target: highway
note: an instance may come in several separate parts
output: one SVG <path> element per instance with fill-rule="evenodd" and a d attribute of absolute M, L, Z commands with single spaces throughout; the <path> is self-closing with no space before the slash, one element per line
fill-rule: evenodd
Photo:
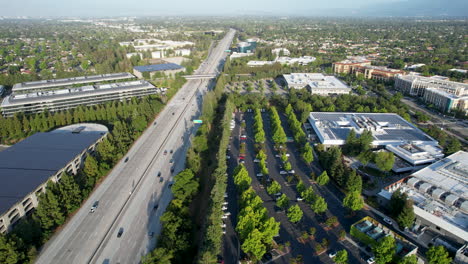
<path fill-rule="evenodd" d="M 150 126 L 134 144 L 129 151 L 83 205 L 62 229 L 54 235 L 50 241 L 46 243 L 35 263 L 139 263 L 142 257 L 155 247 L 157 237 L 160 232 L 161 227 L 159 219 L 172 198 L 169 185 L 174 175 L 183 169 L 187 150 L 190 144 L 191 137 L 196 131 L 197 126 L 193 122 L 201 113 L 203 96 L 213 83 L 210 79 L 191 79 L 180 89 Z M 226 55 L 224 51 L 228 49 L 235 34 L 235 30 L 230 30 L 211 52 L 194 74 L 207 75 L 218 74 L 225 60 Z M 99 205 L 95 212 L 91 214 L 90 209 L 95 202 L 99 200 Z M 122 235 L 118 237 L 119 230 L 123 231 Z M 171 173 L 171 167 L 174 167 L 174 173 Z M 155 236 L 149 236 L 152 231 Z M 162 176 L 157 177 L 160 171 Z M 170 164 L 172 158 L 174 162 Z"/>

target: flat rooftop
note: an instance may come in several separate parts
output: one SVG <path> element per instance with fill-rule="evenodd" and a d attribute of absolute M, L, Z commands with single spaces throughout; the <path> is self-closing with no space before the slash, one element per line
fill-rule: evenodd
<path fill-rule="evenodd" d="M 75 88 L 61 89 L 52 90 L 46 91 L 41 91 L 23 94 L 15 94 L 5 97 L 2 102 L 1 107 L 7 107 L 12 105 L 28 103 L 40 102 L 78 97 L 86 95 L 109 93 L 113 92 L 117 90 L 133 89 L 144 88 L 155 88 L 152 84 L 146 81 L 142 80 L 135 80 L 135 81 L 115 83 L 96 85 L 89 85 Z"/>
<path fill-rule="evenodd" d="M 308 85 L 312 89 L 318 89 L 322 88 L 333 89 L 350 89 L 349 87 L 334 76 L 326 76 L 320 73 L 292 73 L 290 74 L 284 74 L 283 76 L 288 84 L 288 86 L 294 87 L 295 86 L 301 86 L 305 87 Z"/>
<path fill-rule="evenodd" d="M 4 213 L 8 210 L 15 204 L 23 200 L 25 196 L 32 192 L 76 157 L 108 132 L 107 127 L 97 124 L 89 124 L 83 123 L 60 128 L 46 133 L 41 132 L 37 133 L 6 149 L 0 153 L 0 214 Z"/>
<path fill-rule="evenodd" d="M 175 70 L 184 68 L 180 65 L 173 63 L 165 63 L 163 64 L 159 64 L 140 66 L 135 66 L 134 69 L 140 72 L 150 72 L 158 71 Z"/>
<path fill-rule="evenodd" d="M 71 85 L 86 83 L 99 82 L 113 80 L 126 79 L 131 78 L 135 78 L 135 76 L 127 72 L 121 73 L 116 73 L 96 75 L 75 77 L 71 78 L 57 79 L 44 80 L 19 83 L 15 84 L 12 89 L 13 93 L 31 90 L 36 89 L 44 89 L 57 87 Z"/>
<path fill-rule="evenodd" d="M 343 145 L 351 129 L 354 129 L 358 137 L 365 130 L 371 131 L 374 140 L 372 144 L 377 145 L 399 144 L 408 143 L 424 143 L 437 146 L 438 142 L 426 134 L 398 115 L 391 113 L 360 113 L 338 112 L 310 112 L 309 121 L 319 137 L 324 144 Z"/>

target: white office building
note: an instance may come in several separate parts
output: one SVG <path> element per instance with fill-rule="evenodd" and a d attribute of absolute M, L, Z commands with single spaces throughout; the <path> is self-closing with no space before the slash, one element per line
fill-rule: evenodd
<path fill-rule="evenodd" d="M 293 73 L 289 74 L 284 74 L 283 76 L 285 81 L 287 85 L 290 89 L 301 89 L 305 88 L 309 90 L 312 94 L 324 95 L 339 94 L 348 94 L 352 91 L 348 86 L 334 76 L 326 76 L 320 73 Z"/>

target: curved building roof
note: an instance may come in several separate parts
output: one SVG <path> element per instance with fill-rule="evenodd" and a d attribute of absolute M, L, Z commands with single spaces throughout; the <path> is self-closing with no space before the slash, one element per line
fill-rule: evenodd
<path fill-rule="evenodd" d="M 108 131 L 107 127 L 99 124 L 89 124 L 83 123 L 64 127 L 48 132 L 40 132 L 33 135 L 10 147 L 0 153 L 0 215 L 11 208 L 14 204 L 20 201 L 28 194 L 32 192 L 56 173 L 64 167 L 77 156 L 105 135 Z"/>

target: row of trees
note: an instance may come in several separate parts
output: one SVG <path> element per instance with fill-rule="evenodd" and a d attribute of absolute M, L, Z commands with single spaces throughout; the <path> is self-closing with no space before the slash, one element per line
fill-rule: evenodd
<path fill-rule="evenodd" d="M 157 248 L 143 258 L 141 262 L 147 264 L 158 263 L 186 263 L 186 257 L 193 248 L 192 238 L 193 232 L 193 222 L 189 210 L 189 206 L 194 196 L 198 191 L 199 183 L 192 170 L 186 169 L 174 177 L 175 181 L 171 189 L 173 195 L 173 199 L 166 209 L 165 213 L 161 216 L 160 220 L 162 223 L 163 227 L 157 243 Z"/>
<path fill-rule="evenodd" d="M 23 218 L 15 226 L 12 231 L 5 236 L 0 235 L 0 248 L 5 247 L 11 252 L 3 259 L 0 253 L 0 263 L 27 263 L 34 260 L 38 248 L 49 239 L 57 227 L 64 223 L 67 217 L 79 208 L 83 200 L 87 198 L 95 186 L 124 154 L 141 132 L 136 130 L 132 112 L 141 117 L 141 131 L 152 121 L 156 113 L 160 111 L 162 104 L 156 96 L 147 96 L 142 98 L 124 102 L 115 102 L 86 108 L 81 108 L 53 114 L 44 113 L 33 116 L 18 116 L 1 120 L 3 121 L 27 123 L 31 118 L 32 123 L 44 124 L 39 127 L 33 125 L 21 127 L 26 130 L 25 134 L 33 133 L 36 129 L 45 131 L 56 126 L 62 125 L 62 123 L 57 123 L 53 120 L 60 120 L 59 116 L 73 116 L 65 124 L 70 124 L 75 121 L 74 116 L 78 118 L 76 122 L 101 122 L 113 128 L 111 133 L 96 147 L 96 156 L 87 155 L 82 168 L 75 176 L 63 174 L 58 183 L 51 182 L 47 184 L 46 192 L 39 196 L 39 203 L 32 216 Z M 94 107 L 100 109 L 99 113 L 91 113 Z M 20 140 L 19 136 L 14 140 Z"/>
<path fill-rule="evenodd" d="M 275 221 L 274 217 L 268 217 L 267 211 L 263 204 L 262 199 L 257 195 L 253 189 L 245 183 L 248 182 L 247 178 L 250 178 L 246 169 L 243 165 L 239 165 L 234 172 L 234 179 L 240 195 L 239 204 L 240 209 L 236 231 L 238 232 L 241 243 L 241 249 L 250 256 L 253 260 L 260 260 L 272 243 L 273 239 L 279 232 L 280 223 Z"/>
<path fill-rule="evenodd" d="M 302 122 L 298 121 L 293 109 L 291 105 L 289 103 L 285 110 L 285 112 L 288 118 L 288 122 L 293 134 L 295 140 L 301 150 L 301 156 L 307 164 L 310 164 L 314 159 L 313 150 L 309 143 L 307 142 L 307 138 L 305 133 L 302 128 L 301 123 Z"/>
<path fill-rule="evenodd" d="M 275 144 L 278 145 L 282 145 L 286 143 L 287 139 L 286 135 L 281 124 L 281 122 L 280 118 L 276 109 L 277 108 L 273 106 L 269 108 L 270 112 L 270 118 L 273 134 L 272 133 L 272 138 Z"/>

